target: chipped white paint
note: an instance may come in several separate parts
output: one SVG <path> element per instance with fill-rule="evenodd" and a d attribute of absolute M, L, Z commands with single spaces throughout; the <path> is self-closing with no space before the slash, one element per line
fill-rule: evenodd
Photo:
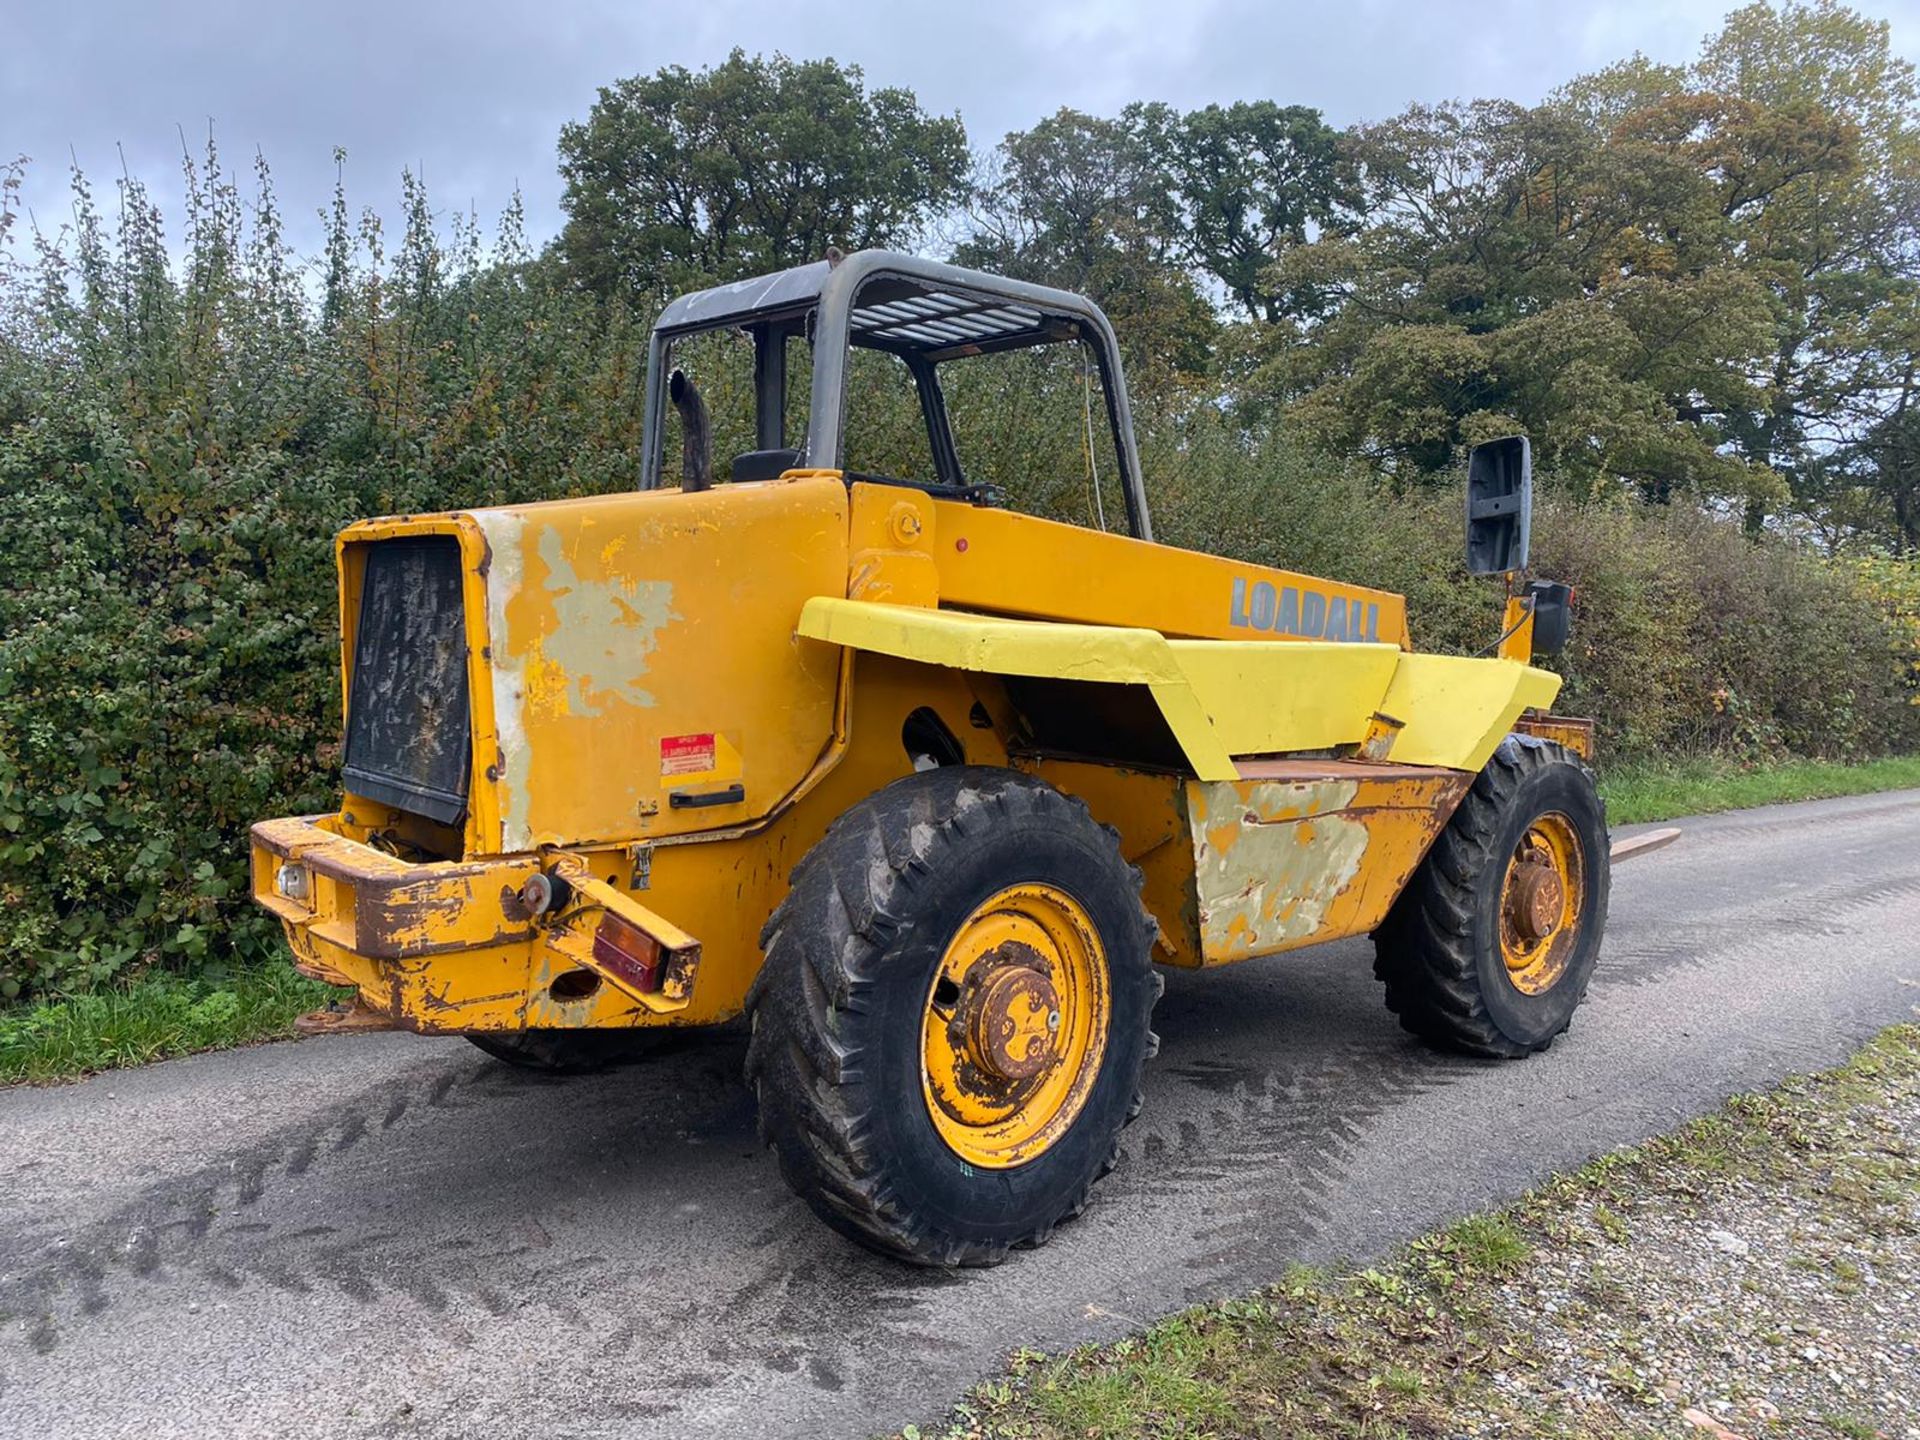
<path fill-rule="evenodd" d="M 1331 904 L 1357 877 L 1368 846 L 1369 832 L 1364 822 L 1342 813 L 1352 803 L 1358 787 L 1353 780 L 1263 783 L 1243 798 L 1229 782 L 1206 787 L 1206 805 L 1194 807 L 1192 823 L 1202 947 L 1209 959 L 1263 953 L 1307 940 L 1321 930 Z"/>
<path fill-rule="evenodd" d="M 623 579 L 587 580 L 580 578 L 556 528 L 542 527 L 537 546 L 547 571 L 543 586 L 552 596 L 554 627 L 541 641 L 544 660 L 557 668 L 565 687 L 569 713 L 598 717 L 608 700 L 651 708 L 656 698 L 642 683 L 660 630 L 679 616 L 672 609 L 673 588 L 670 582 Z"/>
<path fill-rule="evenodd" d="M 532 848 L 530 782 L 532 756 L 525 732 L 523 709 L 526 685 L 525 658 L 514 650 L 507 620 L 507 607 L 520 590 L 524 569 L 521 547 L 525 516 L 509 510 L 478 510 L 469 514 L 485 536 L 490 557 L 486 580 L 488 644 L 499 761 L 502 832 L 500 848 L 507 854 Z"/>

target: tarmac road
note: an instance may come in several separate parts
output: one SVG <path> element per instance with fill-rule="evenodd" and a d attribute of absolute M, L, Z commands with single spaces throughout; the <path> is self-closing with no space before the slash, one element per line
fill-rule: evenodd
<path fill-rule="evenodd" d="M 385 1034 L 318 1040 L 188 1059 L 57 1088 L 0 1090 L 0 1436 L 856 1436 L 935 1416 L 1018 1346 L 1054 1347 L 1112 1334 L 1196 1299 L 1244 1291 L 1278 1276 L 1289 1261 L 1369 1256 L 1459 1213 L 1510 1197 L 1552 1171 L 1670 1127 L 1734 1092 L 1836 1061 L 1876 1029 L 1920 1010 L 1920 791 L 1752 811 L 1687 823 L 1681 845 L 1619 869 L 1602 968 L 1570 1034 L 1545 1055 L 1513 1065 L 1436 1057 L 1402 1035 L 1381 1006 L 1365 943 L 1345 943 L 1204 975 L 1172 974 L 1156 1020 L 1164 1042 L 1120 1167 L 1050 1245 L 989 1272 L 924 1273 L 866 1256 L 813 1221 L 756 1143 L 737 1035 L 708 1036 L 626 1072 L 572 1081 L 526 1077 L 460 1043 Z"/>

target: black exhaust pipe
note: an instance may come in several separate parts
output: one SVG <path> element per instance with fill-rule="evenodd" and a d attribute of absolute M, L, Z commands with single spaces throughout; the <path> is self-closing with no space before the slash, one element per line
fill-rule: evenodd
<path fill-rule="evenodd" d="M 681 369 L 675 369 L 670 376 L 670 398 L 681 418 L 683 430 L 683 491 L 690 493 L 705 491 L 711 487 L 711 425 L 708 407 L 693 381 Z"/>

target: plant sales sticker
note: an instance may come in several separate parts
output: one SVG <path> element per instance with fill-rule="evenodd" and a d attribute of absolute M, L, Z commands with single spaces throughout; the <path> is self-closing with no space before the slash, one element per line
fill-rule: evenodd
<path fill-rule="evenodd" d="M 663 737 L 660 742 L 660 772 L 662 776 L 679 776 L 710 773 L 716 769 L 716 736 L 712 733 Z"/>

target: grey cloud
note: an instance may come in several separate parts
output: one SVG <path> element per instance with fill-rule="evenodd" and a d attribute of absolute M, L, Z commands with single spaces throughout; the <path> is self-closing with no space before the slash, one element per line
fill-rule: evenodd
<path fill-rule="evenodd" d="M 1662 60 L 1686 60 L 1728 7 L 1724 0 L 1648 0 L 1587 6 L 1515 0 L 1357 0 L 1313 4 L 1210 0 L 1178 6 L 1134 0 L 1048 4 L 805 3 L 733 0 L 666 6 L 559 0 L 533 5 L 484 0 L 263 6 L 234 0 L 85 0 L 71 5 L 14 5 L 0 53 L 0 158 L 23 152 L 35 160 L 27 197 L 45 226 L 66 214 L 64 177 L 70 145 L 103 192 L 120 169 L 119 153 L 164 197 L 177 192 L 180 126 L 197 145 L 211 119 L 228 161 L 247 165 L 256 146 L 269 158 L 294 240 L 309 247 L 332 182 L 332 146 L 348 149 L 350 198 L 391 211 L 402 166 L 424 173 L 435 205 L 495 216 L 519 184 L 536 239 L 559 225 L 555 140 L 561 123 L 585 113 L 599 84 L 673 63 L 696 67 L 721 59 L 732 46 L 860 63 L 871 83 L 910 86 L 932 110 L 961 113 L 977 146 L 1065 105 L 1106 113 L 1136 97 L 1187 106 L 1258 96 L 1315 105 L 1340 124 L 1390 114 L 1412 101 L 1489 94 L 1534 100 L 1563 79 L 1640 49 Z M 1897 48 L 1912 54 L 1920 37 L 1920 0 L 1888 4 Z"/>

